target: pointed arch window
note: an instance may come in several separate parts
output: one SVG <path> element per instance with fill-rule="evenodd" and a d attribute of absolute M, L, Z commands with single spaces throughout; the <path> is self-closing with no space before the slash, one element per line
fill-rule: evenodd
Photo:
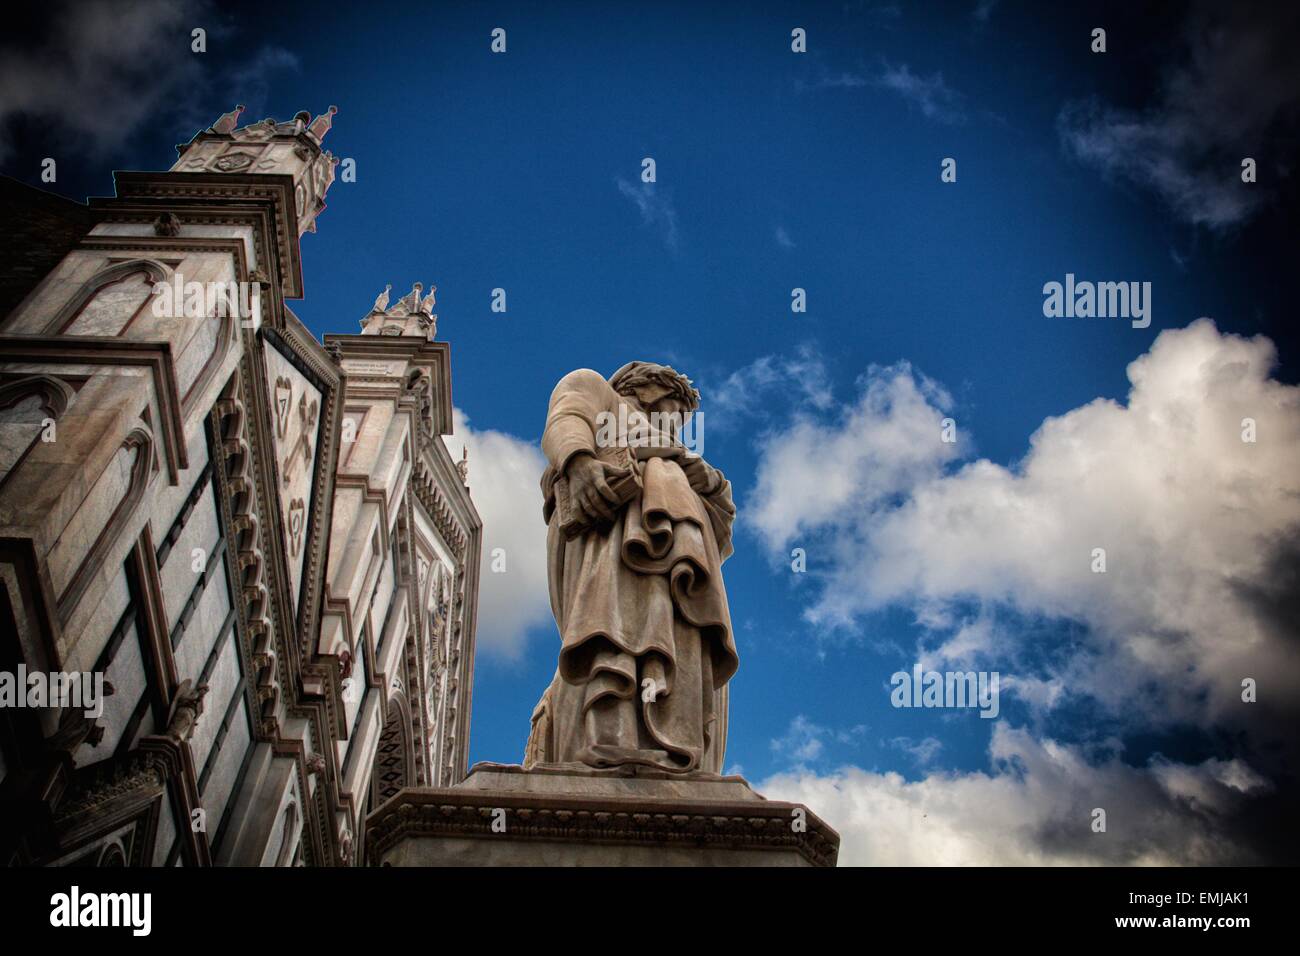
<path fill-rule="evenodd" d="M 152 259 L 133 259 L 112 265 L 92 276 L 63 308 L 51 323 L 49 333 L 56 334 L 102 336 L 122 336 L 149 306 L 154 283 L 170 281 L 170 268 Z"/>
<path fill-rule="evenodd" d="M 75 387 L 59 378 L 43 374 L 22 377 L 0 384 L 0 485 L 14 471 L 38 441 L 48 422 L 56 422 L 64 413 L 75 397 Z"/>

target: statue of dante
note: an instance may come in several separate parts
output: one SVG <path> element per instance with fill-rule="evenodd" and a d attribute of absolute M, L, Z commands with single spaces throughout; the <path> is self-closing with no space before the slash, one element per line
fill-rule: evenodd
<path fill-rule="evenodd" d="M 603 768 L 638 764 L 678 773 L 721 773 L 726 737 L 727 683 L 739 666 L 720 565 L 732 553 L 731 532 L 735 511 L 729 481 L 682 442 L 682 427 L 698 407 L 699 395 L 688 379 L 665 365 L 632 361 L 608 380 L 588 368 L 568 373 L 552 391 L 542 445 L 549 463 L 541 482 L 548 525 L 548 574 L 551 603 L 562 641 L 557 672 L 534 712 L 524 766 L 578 766 Z"/>

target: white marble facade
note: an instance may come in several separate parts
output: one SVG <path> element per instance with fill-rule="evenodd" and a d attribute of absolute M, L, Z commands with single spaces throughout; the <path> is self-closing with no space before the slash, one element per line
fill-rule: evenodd
<path fill-rule="evenodd" d="M 451 432 L 449 347 L 433 340 L 432 298 L 405 300 L 355 334 L 315 339 L 284 303 L 303 294 L 298 238 L 315 227 L 336 161 L 321 145 L 332 111 L 241 125 L 237 110 L 196 136 L 168 173 L 119 173 L 117 197 L 90 202 L 94 223 L 0 324 L 0 672 L 85 672 L 102 675 L 113 690 L 93 717 L 74 707 L 0 707 L 0 793 L 5 829 L 0 849 L 8 864 L 249 865 L 344 865 L 365 863 L 364 816 L 403 786 L 458 783 L 466 769 L 481 524 L 465 484 L 439 436 Z M 256 299 L 255 319 L 154 308 L 160 286 L 242 282 Z"/>

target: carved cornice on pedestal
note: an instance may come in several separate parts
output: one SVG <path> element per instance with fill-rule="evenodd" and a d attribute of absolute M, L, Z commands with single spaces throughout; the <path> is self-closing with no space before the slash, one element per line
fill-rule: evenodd
<path fill-rule="evenodd" d="M 812 866 L 834 866 L 839 851 L 839 835 L 804 806 L 755 797 L 744 799 L 700 799 L 637 795 L 633 787 L 618 796 L 555 792 L 524 792 L 464 787 L 431 789 L 407 788 L 369 816 L 366 840 L 370 865 L 381 865 L 384 854 L 403 841 L 458 839 L 493 840 L 581 847 L 618 845 L 684 851 L 747 851 L 796 853 Z M 507 823 L 504 831 L 494 827 L 503 810 Z"/>

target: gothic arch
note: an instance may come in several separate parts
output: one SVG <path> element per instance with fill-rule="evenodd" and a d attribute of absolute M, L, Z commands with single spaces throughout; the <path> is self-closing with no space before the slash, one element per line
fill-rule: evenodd
<path fill-rule="evenodd" d="M 121 841 L 116 840 L 104 846 L 97 861 L 96 866 L 102 868 L 118 868 L 127 866 L 126 856 Z"/>
<path fill-rule="evenodd" d="M 275 867 L 288 867 L 293 865 L 297 852 L 300 835 L 298 819 L 298 803 L 292 800 L 285 807 L 282 817 L 282 832 L 280 846 L 277 853 Z"/>
<path fill-rule="evenodd" d="M 160 282 L 169 282 L 172 274 L 170 267 L 154 259 L 138 258 L 112 264 L 101 270 L 87 280 L 77 292 L 56 314 L 47 327 L 47 334 L 65 334 L 80 316 L 85 308 L 107 287 L 122 281 L 136 274 L 143 273 L 150 285 Z M 125 330 L 149 301 L 147 296 L 144 301 L 124 324 L 117 334 Z"/>
<path fill-rule="evenodd" d="M 127 486 L 108 520 L 104 525 L 76 571 L 58 598 L 58 611 L 61 622 L 66 624 L 97 571 L 103 564 L 109 550 L 117 540 L 144 496 L 154 465 L 153 437 L 144 427 L 137 427 L 128 434 L 118 453 L 127 452 L 131 457 Z M 113 468 L 116 458 L 106 467 Z"/>
<path fill-rule="evenodd" d="M 0 384 L 0 412 L 10 409 L 23 400 L 34 395 L 40 397 L 42 410 L 51 418 L 57 419 L 64 413 L 75 397 L 75 389 L 64 380 L 45 374 L 36 374 Z"/>
<path fill-rule="evenodd" d="M 201 397 L 220 368 L 235 338 L 235 329 L 243 320 L 239 315 L 228 315 L 223 317 L 212 317 L 218 324 L 215 340 L 212 351 L 192 383 L 188 386 L 182 399 L 182 407 L 187 413 L 196 398 Z M 260 295 L 260 291 L 254 291 L 251 295 Z"/>
<path fill-rule="evenodd" d="M 371 773 L 369 809 L 374 810 L 403 788 L 416 783 L 413 771 L 414 765 L 414 755 L 410 730 L 409 709 L 405 693 L 400 690 L 394 690 L 389 699 L 387 710 Z"/>
<path fill-rule="evenodd" d="M 12 474 L 41 439 L 44 424 L 37 416 L 57 421 L 65 412 L 75 397 L 75 389 L 67 382 L 49 375 L 39 374 L 24 377 L 0 384 L 0 424 L 16 426 L 18 442 L 11 436 L 0 450 L 0 485 Z M 20 406 L 32 398 L 36 400 L 36 409 L 25 409 Z M 31 439 L 24 444 L 21 438 L 29 433 Z"/>

